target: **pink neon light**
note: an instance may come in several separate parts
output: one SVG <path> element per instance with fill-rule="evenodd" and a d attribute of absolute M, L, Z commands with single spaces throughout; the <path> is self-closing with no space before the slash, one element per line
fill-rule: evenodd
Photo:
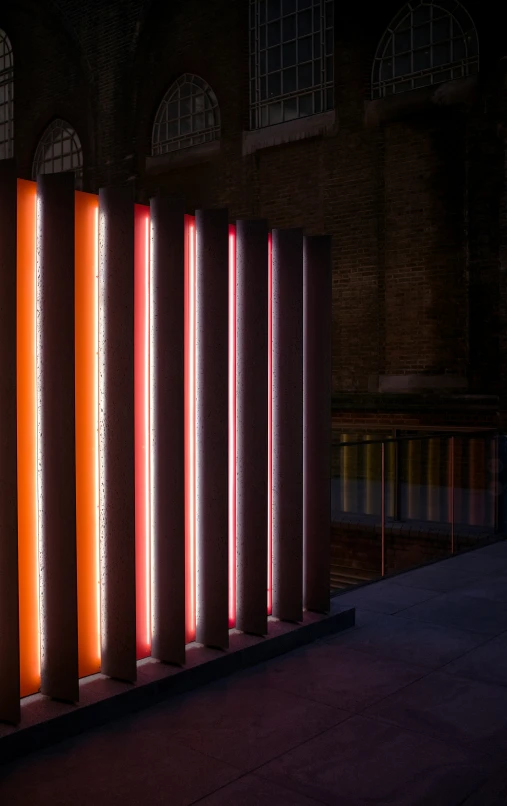
<path fill-rule="evenodd" d="M 136 650 L 138 659 L 149 657 L 151 653 L 152 627 L 151 620 L 151 536 L 150 513 L 150 269 L 150 223 L 149 208 L 141 205 L 135 205 L 134 284 L 134 364 L 135 386 L 135 510 L 136 552 Z"/>
<path fill-rule="evenodd" d="M 185 216 L 185 397 L 185 530 L 186 634 L 186 643 L 195 642 L 196 630 L 196 237 L 195 216 Z"/>
<path fill-rule="evenodd" d="M 228 568 L 229 578 L 229 628 L 234 627 L 236 622 L 236 229 L 232 224 L 229 228 L 229 564 Z"/>
<path fill-rule="evenodd" d="M 267 497 L 268 501 L 268 522 L 267 526 L 268 552 L 267 585 L 267 610 L 268 616 L 272 614 L 272 538 L 272 427 L 272 387 L 273 383 L 272 372 L 272 236 L 270 232 L 268 236 L 268 493 Z"/>

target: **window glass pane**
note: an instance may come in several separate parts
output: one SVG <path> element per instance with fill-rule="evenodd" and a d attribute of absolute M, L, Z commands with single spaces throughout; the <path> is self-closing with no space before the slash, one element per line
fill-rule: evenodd
<path fill-rule="evenodd" d="M 314 101 L 314 110 L 317 114 L 321 112 L 322 110 L 322 106 L 321 93 L 319 90 L 316 94 L 315 92 Z"/>
<path fill-rule="evenodd" d="M 327 81 L 332 81 L 333 79 L 333 72 L 334 74 L 333 66 L 334 68 L 333 62 L 334 60 L 332 56 L 326 58 L 326 77 Z"/>
<path fill-rule="evenodd" d="M 431 28 L 429 24 L 424 25 L 413 28 L 413 44 L 414 48 L 423 47 L 430 44 L 431 38 Z"/>
<path fill-rule="evenodd" d="M 326 31 L 326 53 L 329 54 L 333 53 L 333 44 L 334 30 L 330 29 Z"/>
<path fill-rule="evenodd" d="M 190 96 L 192 91 L 192 89 L 191 85 L 187 82 L 186 82 L 181 85 L 179 92 L 180 92 L 180 98 L 184 98 Z"/>
<path fill-rule="evenodd" d="M 283 93 L 285 94 L 295 92 L 297 88 L 297 76 L 296 69 L 294 66 L 293 68 L 287 69 L 283 71 Z"/>
<path fill-rule="evenodd" d="M 260 82 L 260 94 L 261 100 L 265 100 L 267 97 L 267 78 L 263 78 Z"/>
<path fill-rule="evenodd" d="M 309 8 L 312 6 L 312 0 L 298 0 L 298 9 L 301 10 Z"/>
<path fill-rule="evenodd" d="M 449 63 L 451 61 L 450 52 L 450 43 L 445 43 L 433 46 L 433 66 L 437 66 Z"/>
<path fill-rule="evenodd" d="M 260 24 L 264 24 L 266 21 L 266 0 L 260 0 L 259 11 L 259 20 Z"/>
<path fill-rule="evenodd" d="M 179 111 L 178 102 L 176 101 L 172 102 L 167 105 L 167 116 L 169 120 L 176 119 L 177 119 L 179 115 Z"/>
<path fill-rule="evenodd" d="M 410 72 L 411 68 L 410 64 L 411 60 L 410 54 L 407 55 L 397 56 L 394 61 L 395 69 L 395 76 L 403 76 Z"/>
<path fill-rule="evenodd" d="M 298 89 L 303 89 L 312 86 L 312 64 L 307 64 L 303 65 L 298 65 Z"/>
<path fill-rule="evenodd" d="M 434 83 L 437 83 L 447 81 L 451 79 L 452 77 L 451 70 L 445 70 L 434 74 L 433 79 Z"/>
<path fill-rule="evenodd" d="M 180 102 L 180 114 L 181 116 L 190 114 L 192 110 L 192 98 L 182 98 Z"/>
<path fill-rule="evenodd" d="M 268 47 L 275 45 L 279 45 L 281 40 L 280 29 L 280 22 L 276 21 L 268 24 L 267 29 L 267 41 Z"/>
<path fill-rule="evenodd" d="M 269 107 L 269 124 L 272 125 L 282 122 L 282 105 L 279 101 L 278 103 L 270 104 Z"/>
<path fill-rule="evenodd" d="M 321 59 L 313 61 L 313 65 L 314 77 L 313 81 L 314 85 L 318 85 L 322 83 L 321 66 Z"/>
<path fill-rule="evenodd" d="M 192 119 L 192 127 L 193 131 L 199 131 L 205 128 L 205 119 L 204 114 L 195 114 Z"/>
<path fill-rule="evenodd" d="M 466 55 L 465 48 L 465 42 L 461 39 L 453 40 L 453 60 L 459 60 L 464 59 Z"/>
<path fill-rule="evenodd" d="M 282 11 L 284 15 L 290 14 L 291 13 L 295 13 L 297 4 L 296 0 L 282 0 Z"/>
<path fill-rule="evenodd" d="M 393 69 L 392 60 L 383 60 L 381 64 L 381 81 L 385 81 L 391 79 L 393 75 Z"/>
<path fill-rule="evenodd" d="M 434 22 L 432 27 L 433 37 L 433 42 L 436 42 L 450 38 L 450 20 L 448 16 Z"/>
<path fill-rule="evenodd" d="M 261 25 L 259 29 L 259 46 L 261 50 L 266 48 L 266 27 L 265 25 Z"/>
<path fill-rule="evenodd" d="M 309 94 L 303 95 L 299 97 L 299 112 L 300 116 L 305 116 L 313 114 L 313 96 L 310 92 Z"/>
<path fill-rule="evenodd" d="M 266 51 L 262 51 L 260 54 L 259 65 L 260 75 L 264 75 L 266 72 Z"/>
<path fill-rule="evenodd" d="M 410 13 L 403 18 L 403 20 L 396 26 L 396 30 L 399 31 L 409 28 L 410 28 L 412 23 Z"/>
<path fill-rule="evenodd" d="M 281 68 L 281 49 L 278 45 L 277 47 L 269 49 L 267 52 L 268 60 L 268 72 L 272 72 Z"/>
<path fill-rule="evenodd" d="M 307 10 L 299 13 L 298 16 L 298 36 L 303 36 L 312 33 L 312 15 L 311 10 Z"/>
<path fill-rule="evenodd" d="M 282 25 L 283 41 L 286 42 L 296 38 L 296 15 L 291 15 L 282 19 Z"/>
<path fill-rule="evenodd" d="M 327 90 L 326 91 L 326 110 L 330 110 L 334 108 L 334 91 L 333 89 L 329 89 Z"/>
<path fill-rule="evenodd" d="M 309 36 L 298 40 L 298 61 L 303 62 L 308 61 L 312 59 L 312 38 L 313 37 Z"/>
<path fill-rule="evenodd" d="M 284 101 L 284 120 L 291 120 L 297 118 L 298 116 L 297 97 Z"/>
<path fill-rule="evenodd" d="M 313 39 L 314 53 L 316 56 L 320 54 L 320 51 L 322 42 L 320 33 L 316 33 L 318 34 L 314 34 Z"/>
<path fill-rule="evenodd" d="M 415 9 L 412 13 L 413 24 L 416 25 L 425 22 L 430 19 L 430 7 L 427 5 L 421 5 Z"/>
<path fill-rule="evenodd" d="M 394 37 L 394 41 L 395 53 L 402 53 L 410 50 L 411 46 L 411 31 L 407 30 L 400 33 L 396 33 Z"/>
<path fill-rule="evenodd" d="M 267 17 L 268 21 L 280 18 L 280 0 L 267 0 Z"/>
<path fill-rule="evenodd" d="M 331 0 L 331 2 L 326 2 L 325 11 L 325 22 L 327 28 L 333 26 L 334 14 L 334 2 Z"/>
<path fill-rule="evenodd" d="M 294 42 L 287 44 L 283 46 L 283 66 L 288 67 L 296 64 L 297 60 L 296 51 L 296 42 Z"/>
<path fill-rule="evenodd" d="M 180 133 L 183 134 L 188 134 L 191 130 L 191 121 L 190 117 L 180 118 Z"/>
<path fill-rule="evenodd" d="M 268 97 L 278 97 L 281 93 L 281 73 L 279 72 L 268 75 Z"/>
<path fill-rule="evenodd" d="M 405 81 L 397 84 L 393 85 L 393 91 L 397 93 L 409 90 L 412 88 L 411 81 Z"/>
<path fill-rule="evenodd" d="M 255 79 L 250 82 L 250 98 L 252 103 L 255 101 L 256 97 L 256 83 Z"/>
<path fill-rule="evenodd" d="M 431 57 L 430 48 L 414 51 L 413 57 L 413 67 L 414 71 L 418 71 L 430 68 L 431 66 Z"/>
<path fill-rule="evenodd" d="M 165 131 L 162 135 L 162 139 L 168 139 L 166 138 L 172 139 L 177 137 L 179 133 L 179 125 L 177 121 L 174 121 L 169 124 Z"/>
<path fill-rule="evenodd" d="M 261 126 L 267 126 L 268 124 L 268 108 L 266 107 L 262 107 L 261 110 Z"/>

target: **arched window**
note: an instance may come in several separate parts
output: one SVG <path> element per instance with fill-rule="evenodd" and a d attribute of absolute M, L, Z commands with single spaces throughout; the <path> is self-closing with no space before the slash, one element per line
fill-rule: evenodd
<path fill-rule="evenodd" d="M 152 133 L 152 155 L 154 156 L 220 139 L 220 114 L 216 96 L 207 83 L 195 75 L 185 74 L 173 83 L 165 95 L 157 111 Z"/>
<path fill-rule="evenodd" d="M 478 71 L 478 45 L 477 34 L 470 16 L 460 3 L 453 0 L 441 0 L 437 3 L 416 0 L 407 4 L 396 16 L 385 33 L 377 50 L 372 73 L 372 97 L 377 98 L 466 76 Z"/>
<path fill-rule="evenodd" d="M 13 53 L 11 44 L 9 39 L 4 31 L 0 30 L 0 159 L 8 159 L 13 157 L 14 127 L 14 108 Z"/>
<path fill-rule="evenodd" d="M 334 0 L 250 0 L 250 105 L 251 111 L 250 128 L 255 129 L 330 110 L 334 108 L 333 85 L 334 22 L 333 18 Z"/>
<path fill-rule="evenodd" d="M 75 129 L 65 121 L 59 119 L 52 122 L 45 131 L 37 147 L 33 164 L 33 179 L 39 174 L 45 174 L 75 171 L 76 177 L 76 185 L 80 186 L 82 182 L 83 158 L 81 143 Z"/>

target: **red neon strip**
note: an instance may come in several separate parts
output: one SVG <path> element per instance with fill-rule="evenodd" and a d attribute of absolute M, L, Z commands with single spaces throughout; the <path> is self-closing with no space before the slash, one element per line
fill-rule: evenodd
<path fill-rule="evenodd" d="M 150 246 L 150 220 L 148 207 L 136 204 L 134 212 L 134 359 L 135 401 L 135 521 L 136 543 L 136 644 L 137 660 L 151 655 L 151 539 L 150 516 L 150 396 L 149 392 L 150 372 L 150 315 L 149 311 L 150 293 L 149 250 Z"/>
<path fill-rule="evenodd" d="M 184 345 L 185 403 L 185 572 L 186 620 L 186 643 L 195 642 L 196 630 L 196 375 L 196 234 L 195 217 L 185 215 L 185 341 Z"/>
<path fill-rule="evenodd" d="M 229 628 L 234 627 L 236 622 L 236 229 L 232 224 L 229 228 L 229 569 Z"/>
<path fill-rule="evenodd" d="M 267 611 L 268 615 L 272 615 L 272 563 L 273 559 L 272 542 L 272 428 L 272 236 L 270 233 L 268 236 L 268 496 L 268 522 L 267 526 L 268 538 L 267 599 Z"/>
<path fill-rule="evenodd" d="M 79 676 L 83 677 L 100 671 L 101 648 L 100 637 L 99 501 L 98 442 L 98 251 L 99 238 L 98 229 L 99 212 L 98 197 L 87 193 L 75 192 L 75 290 L 76 420 L 76 485 L 78 620 L 79 654 Z"/>

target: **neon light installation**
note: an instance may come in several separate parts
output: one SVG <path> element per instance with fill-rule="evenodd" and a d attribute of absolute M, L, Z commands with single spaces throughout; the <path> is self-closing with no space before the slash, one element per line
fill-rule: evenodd
<path fill-rule="evenodd" d="M 18 387 L 17 408 L 18 483 L 18 537 L 20 644 L 20 681 L 22 697 L 35 693 L 40 688 L 40 623 L 37 479 L 37 443 L 36 306 L 36 183 L 18 179 L 17 214 L 17 383 Z"/>
<path fill-rule="evenodd" d="M 136 550 L 136 643 L 138 659 L 148 657 L 151 653 L 152 626 L 151 587 L 151 570 L 150 455 L 150 273 L 150 223 L 149 208 L 141 205 L 135 205 L 134 220 L 134 329 L 135 425 L 135 486 Z"/>
<path fill-rule="evenodd" d="M 228 385 L 229 391 L 229 561 L 228 565 L 229 585 L 229 628 L 234 627 L 236 622 L 236 230 L 232 224 L 229 229 L 229 381 Z"/>
<path fill-rule="evenodd" d="M 98 196 L 76 191 L 75 200 L 75 299 L 76 413 L 76 505 L 77 539 L 79 677 L 97 673 L 100 669 L 101 648 L 100 641 L 100 573 L 99 550 L 98 387 Z"/>
<path fill-rule="evenodd" d="M 185 554 L 186 643 L 195 642 L 196 628 L 196 233 L 195 216 L 185 216 L 185 386 Z"/>
<path fill-rule="evenodd" d="M 272 236 L 270 232 L 268 236 L 268 493 L 267 497 L 268 509 L 267 540 L 268 538 L 267 599 L 267 611 L 268 615 L 272 615 L 272 557 L 273 553 L 272 548 L 272 485 L 273 481 L 272 462 L 272 394 L 273 378 L 272 355 L 272 310 L 273 306 L 272 293 Z"/>

